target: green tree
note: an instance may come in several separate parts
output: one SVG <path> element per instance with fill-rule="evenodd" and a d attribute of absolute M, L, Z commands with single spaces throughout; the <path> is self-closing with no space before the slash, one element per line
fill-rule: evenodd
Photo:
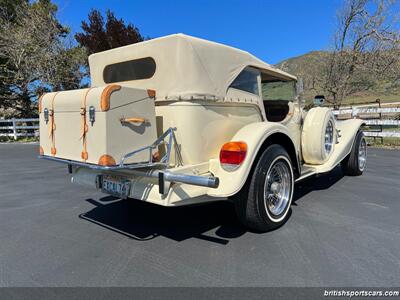
<path fill-rule="evenodd" d="M 88 54 L 91 54 L 102 51 L 143 41 L 144 37 L 140 33 L 138 28 L 131 24 L 126 25 L 124 21 L 115 17 L 114 13 L 109 10 L 106 13 L 106 22 L 98 10 L 92 10 L 88 16 L 89 23 L 82 21 L 82 28 L 83 32 L 75 34 L 75 37 L 79 44 L 87 49 Z"/>
<path fill-rule="evenodd" d="M 0 11 L 0 80 L 1 84 L 0 99 L 0 109 L 10 114 L 16 117 L 29 117 L 37 114 L 35 102 L 40 92 L 79 87 L 83 74 L 81 70 L 86 58 L 84 49 L 73 46 L 73 42 L 69 34 L 69 29 L 61 24 L 56 18 L 57 6 L 52 4 L 50 0 L 40 0 L 35 2 L 6 0 L 0 0 L 2 5 Z"/>

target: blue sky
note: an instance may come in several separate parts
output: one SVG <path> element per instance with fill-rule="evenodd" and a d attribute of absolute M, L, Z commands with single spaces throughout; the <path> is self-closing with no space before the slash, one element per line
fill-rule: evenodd
<path fill-rule="evenodd" d="M 109 8 L 120 18 L 132 23 L 139 28 L 142 34 L 153 38 L 175 33 L 183 33 L 230 45 L 245 50 L 270 63 L 274 64 L 287 58 L 300 55 L 313 50 L 327 49 L 331 44 L 336 12 L 344 0 L 259 0 L 255 1 L 249 0 L 221 0 L 173 1 L 85 0 L 54 0 L 59 9 L 58 16 L 63 23 L 68 25 L 72 28 L 73 32 L 80 31 L 81 20 L 86 19 L 91 8 L 96 8 L 103 12 Z"/>

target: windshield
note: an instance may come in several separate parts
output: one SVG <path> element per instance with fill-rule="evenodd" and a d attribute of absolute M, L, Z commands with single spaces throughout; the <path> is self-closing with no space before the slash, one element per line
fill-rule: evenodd
<path fill-rule="evenodd" d="M 262 90 L 263 100 L 278 100 L 293 101 L 295 98 L 296 94 L 296 90 L 295 81 L 272 81 L 268 82 L 262 82 Z"/>

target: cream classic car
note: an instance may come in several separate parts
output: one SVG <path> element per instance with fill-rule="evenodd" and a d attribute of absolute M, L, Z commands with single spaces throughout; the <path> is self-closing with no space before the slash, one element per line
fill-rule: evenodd
<path fill-rule="evenodd" d="M 175 206 L 231 199 L 234 203 L 240 220 L 250 228 L 261 231 L 273 229 L 287 221 L 295 183 L 309 176 L 330 171 L 340 163 L 347 175 L 360 175 L 364 171 L 366 160 L 366 143 L 360 128 L 362 120 L 336 121 L 329 108 L 315 107 L 307 112 L 303 110 L 296 77 L 277 69 L 246 52 L 231 47 L 181 34 L 175 34 L 94 54 L 89 57 L 91 88 L 50 93 L 42 96 L 39 101 L 40 121 L 40 158 L 67 164 L 74 183 L 89 185 L 120 198 L 133 198 L 165 206 Z"/>

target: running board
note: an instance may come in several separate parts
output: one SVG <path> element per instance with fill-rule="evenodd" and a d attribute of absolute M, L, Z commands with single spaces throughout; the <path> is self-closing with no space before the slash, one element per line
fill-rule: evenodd
<path fill-rule="evenodd" d="M 309 177 L 313 175 L 316 175 L 317 173 L 316 169 L 313 167 L 302 166 L 301 171 L 301 176 L 294 181 L 297 182 Z"/>

